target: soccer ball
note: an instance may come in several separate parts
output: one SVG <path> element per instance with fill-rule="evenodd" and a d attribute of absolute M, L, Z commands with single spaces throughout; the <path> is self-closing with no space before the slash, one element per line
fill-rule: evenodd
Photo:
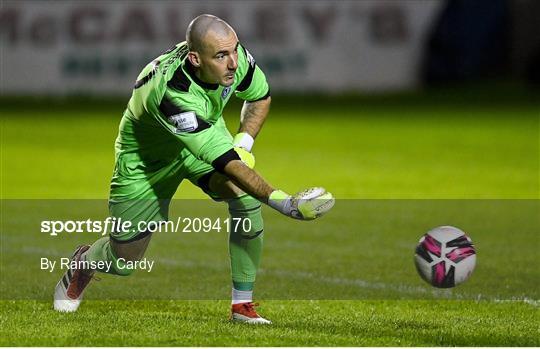
<path fill-rule="evenodd" d="M 438 288 L 450 288 L 462 283 L 468 279 L 474 270 L 476 263 L 476 253 L 475 248 L 470 238 L 462 231 L 456 227 L 448 226 L 443 226 L 432 229 L 428 232 L 420 239 L 415 252 L 415 262 L 417 270 L 420 275 L 425 281 Z"/>

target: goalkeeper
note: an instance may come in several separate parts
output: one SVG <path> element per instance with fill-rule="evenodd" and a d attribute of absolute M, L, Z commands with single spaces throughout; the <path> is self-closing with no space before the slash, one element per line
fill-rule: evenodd
<path fill-rule="evenodd" d="M 249 219 L 252 223 L 249 232 L 242 227 L 230 232 L 229 249 L 232 277 L 232 320 L 252 323 L 270 323 L 255 312 L 252 294 L 263 243 L 263 220 L 261 214 L 261 202 L 292 218 L 308 220 L 318 217 L 332 208 L 334 198 L 322 188 L 310 188 L 294 196 L 273 188 L 252 169 L 254 160 L 251 149 L 268 113 L 271 99 L 265 76 L 245 47 L 240 44 L 234 30 L 223 20 L 211 15 L 201 15 L 193 20 L 187 28 L 186 41 L 176 45 L 147 65 L 137 78 L 131 98 L 123 115 L 115 145 L 115 167 L 110 189 L 109 208 L 111 216 L 131 221 L 134 227 L 139 222 L 158 222 L 167 220 L 169 203 L 182 180 L 187 178 L 214 199 L 226 201 L 231 218 Z M 142 258 L 152 234 L 145 231 L 113 232 L 107 237 L 103 237 L 90 246 L 80 246 L 73 255 L 73 261 L 111 262 L 112 268 L 107 272 L 119 275 L 129 275 L 133 270 L 123 268 L 120 261 L 136 261 Z M 69 269 L 57 284 L 54 297 L 54 308 L 59 311 L 71 312 L 78 308 L 84 291 L 96 270 Z M 234 139 L 228 131 L 221 113 L 232 94 L 245 101 L 240 115 L 240 128 Z"/>

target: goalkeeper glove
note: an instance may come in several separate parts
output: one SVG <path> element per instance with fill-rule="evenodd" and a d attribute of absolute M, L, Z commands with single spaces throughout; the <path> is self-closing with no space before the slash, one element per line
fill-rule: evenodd
<path fill-rule="evenodd" d="M 287 216 L 297 219 L 304 220 L 312 220 L 321 216 L 327 212 L 334 206 L 335 200 L 332 195 L 323 188 L 319 187 L 313 187 L 300 192 L 292 196 L 280 190 L 276 190 L 272 192 L 268 200 L 268 204 L 273 208 Z"/>
<path fill-rule="evenodd" d="M 253 169 L 255 165 L 255 160 L 254 156 L 251 152 L 254 142 L 254 140 L 252 136 L 245 132 L 241 132 L 236 135 L 233 140 L 234 149 L 239 155 L 241 159 L 249 168 Z"/>
<path fill-rule="evenodd" d="M 255 160 L 254 155 L 243 148 L 239 147 L 234 147 L 234 151 L 238 154 L 242 162 L 251 169 L 253 169 L 255 165 Z"/>
<path fill-rule="evenodd" d="M 233 140 L 233 144 L 235 148 L 236 147 L 242 148 L 250 152 L 254 144 L 254 140 L 252 136 L 245 132 L 237 133 Z"/>

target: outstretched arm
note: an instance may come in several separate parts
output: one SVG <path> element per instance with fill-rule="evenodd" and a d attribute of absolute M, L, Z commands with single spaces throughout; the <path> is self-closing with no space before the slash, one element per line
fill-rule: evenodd
<path fill-rule="evenodd" d="M 276 190 L 269 185 L 262 177 L 239 160 L 232 160 L 226 164 L 222 171 L 242 190 L 285 215 L 296 219 L 309 220 L 314 219 L 321 216 L 330 210 L 334 204 L 334 197 L 324 189 L 319 187 L 310 188 L 292 196 L 280 190 Z"/>
<path fill-rule="evenodd" d="M 247 193 L 264 203 L 268 203 L 268 199 L 274 190 L 274 188 L 252 169 L 247 166 L 241 161 L 237 160 L 232 160 L 224 168 L 225 174 L 240 188 Z"/>

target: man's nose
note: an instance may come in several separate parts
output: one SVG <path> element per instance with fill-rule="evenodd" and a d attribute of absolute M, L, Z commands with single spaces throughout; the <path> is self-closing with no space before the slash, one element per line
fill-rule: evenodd
<path fill-rule="evenodd" d="M 232 70 L 236 70 L 238 66 L 238 58 L 233 55 L 228 56 L 230 57 L 228 64 L 228 69 Z"/>

